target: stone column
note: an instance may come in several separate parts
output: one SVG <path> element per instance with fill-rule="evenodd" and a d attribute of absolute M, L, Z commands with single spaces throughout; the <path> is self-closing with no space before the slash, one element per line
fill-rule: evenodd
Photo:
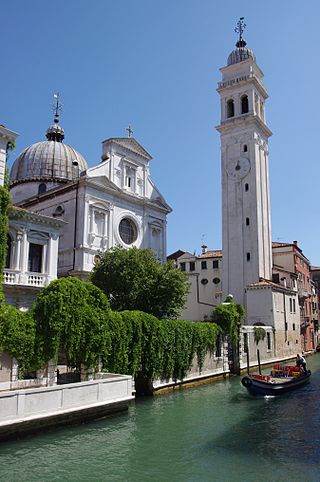
<path fill-rule="evenodd" d="M 27 284 L 28 282 L 28 275 L 26 274 L 28 270 L 28 266 L 29 246 L 29 242 L 27 237 L 28 233 L 26 228 L 25 230 L 24 228 L 22 237 L 21 258 L 21 262 L 20 266 L 21 268 L 20 279 L 20 283 L 23 284 Z"/>
<path fill-rule="evenodd" d="M 18 381 L 18 363 L 17 361 L 13 356 L 12 360 L 11 377 L 11 382 L 15 382 Z"/>
<path fill-rule="evenodd" d="M 90 369 L 84 366 L 86 365 L 82 364 L 81 365 L 81 381 L 85 381 L 94 380 L 94 369 Z"/>
<path fill-rule="evenodd" d="M 20 271 L 21 267 L 20 265 L 21 253 L 21 242 L 23 238 L 23 234 L 22 232 L 18 232 L 16 238 L 16 240 L 14 246 L 15 246 L 14 253 L 14 268 L 16 271 Z"/>
<path fill-rule="evenodd" d="M 53 359 L 50 359 L 47 366 L 47 385 L 50 386 L 57 384 L 57 374 L 55 368 L 56 370 L 56 365 Z"/>

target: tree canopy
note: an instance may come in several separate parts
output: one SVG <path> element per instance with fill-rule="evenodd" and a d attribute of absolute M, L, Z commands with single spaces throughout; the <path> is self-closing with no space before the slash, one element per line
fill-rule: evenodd
<path fill-rule="evenodd" d="M 172 262 L 161 264 L 156 258 L 152 250 L 146 249 L 114 247 L 103 254 L 101 262 L 96 265 L 91 276 L 92 282 L 102 290 L 108 298 L 112 309 L 117 311 L 128 310 L 140 310 L 160 318 L 176 318 L 180 313 L 186 301 L 187 293 L 189 288 L 186 275 L 176 268 Z"/>

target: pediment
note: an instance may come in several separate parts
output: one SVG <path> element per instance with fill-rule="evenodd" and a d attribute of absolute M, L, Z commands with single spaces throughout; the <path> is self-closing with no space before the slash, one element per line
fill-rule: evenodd
<path fill-rule="evenodd" d="M 91 177 L 86 179 L 86 183 L 92 186 L 97 186 L 105 189 L 112 190 L 118 193 L 123 191 L 117 186 L 108 178 L 106 176 L 102 175 L 102 176 Z"/>
<path fill-rule="evenodd" d="M 151 160 L 152 158 L 150 154 L 133 138 L 111 138 L 105 141 L 105 142 L 109 143 L 111 142 L 116 144 L 127 150 L 136 154 L 148 160 Z"/>

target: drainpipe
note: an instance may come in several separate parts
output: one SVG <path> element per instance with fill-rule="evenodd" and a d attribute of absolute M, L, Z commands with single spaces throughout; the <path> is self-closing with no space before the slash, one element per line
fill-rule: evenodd
<path fill-rule="evenodd" d="M 284 314 L 285 330 L 285 342 L 287 342 L 287 327 L 288 329 L 287 321 L 286 306 L 285 297 L 285 293 L 283 293 L 283 298 L 284 310 Z"/>

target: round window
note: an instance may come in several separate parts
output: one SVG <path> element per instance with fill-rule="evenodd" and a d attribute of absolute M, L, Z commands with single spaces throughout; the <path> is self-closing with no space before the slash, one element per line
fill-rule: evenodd
<path fill-rule="evenodd" d="M 213 283 L 215 284 L 219 284 L 220 283 L 220 279 L 216 277 L 216 278 L 213 279 Z"/>
<path fill-rule="evenodd" d="M 208 279 L 205 279 L 205 278 L 201 280 L 201 282 L 204 286 L 205 285 L 208 283 Z"/>
<path fill-rule="evenodd" d="M 101 261 L 101 256 L 99 255 L 95 255 L 93 259 L 94 266 L 95 265 L 96 265 L 100 263 Z"/>
<path fill-rule="evenodd" d="M 119 225 L 119 233 L 122 240 L 125 244 L 129 245 L 135 242 L 137 238 L 137 230 L 136 226 L 133 221 L 127 218 L 123 218 L 125 219 L 122 219 Z"/>

